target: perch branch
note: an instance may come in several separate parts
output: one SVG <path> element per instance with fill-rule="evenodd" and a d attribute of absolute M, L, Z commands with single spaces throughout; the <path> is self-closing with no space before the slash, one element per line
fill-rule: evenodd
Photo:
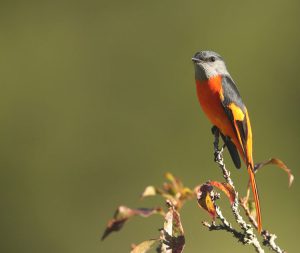
<path fill-rule="evenodd" d="M 218 129 L 214 127 L 213 132 L 215 137 L 214 144 L 214 153 L 215 161 L 218 165 L 222 172 L 223 176 L 226 181 L 233 189 L 235 193 L 235 197 L 234 202 L 232 205 L 232 211 L 234 215 L 235 219 L 243 231 L 243 233 L 241 233 L 232 228 L 230 224 L 224 217 L 218 207 L 216 209 L 218 217 L 221 221 L 223 225 L 217 225 L 214 223 L 210 224 L 204 223 L 205 226 L 209 227 L 210 230 L 218 230 L 222 229 L 232 233 L 236 238 L 244 244 L 251 244 L 255 248 L 256 252 L 260 253 L 264 252 L 256 236 L 253 231 L 253 227 L 245 222 L 243 218 L 239 212 L 239 207 L 238 194 L 235 189 L 233 182 L 230 176 L 230 172 L 226 168 L 223 157 L 223 152 L 224 146 L 219 150 L 219 136 L 220 134 Z"/>
<path fill-rule="evenodd" d="M 223 157 L 224 146 L 219 150 L 219 138 L 220 134 L 218 128 L 213 128 L 213 133 L 215 138 L 214 143 L 214 153 L 215 161 L 218 165 L 222 172 L 223 176 L 226 181 L 233 189 L 235 193 L 235 197 L 234 202 L 232 206 L 232 211 L 237 222 L 240 226 L 244 233 L 241 233 L 235 230 L 222 214 L 222 213 L 218 206 L 216 209 L 218 217 L 221 221 L 223 225 L 216 225 L 214 221 L 212 224 L 205 222 L 202 224 L 207 227 L 211 230 L 225 230 L 232 233 L 237 239 L 245 244 L 252 244 L 257 252 L 264 252 L 264 250 L 262 249 L 257 237 L 253 232 L 253 228 L 254 227 L 257 228 L 257 223 L 254 217 L 250 215 L 250 211 L 247 205 L 247 201 L 249 197 L 249 189 L 246 198 L 238 200 L 238 193 L 235 189 L 233 182 L 230 176 L 230 172 L 226 168 Z M 274 242 L 277 237 L 275 234 L 271 234 L 268 230 L 263 230 L 261 234 L 263 238 L 263 245 L 268 247 L 272 250 L 277 253 L 287 253 L 283 250 Z M 239 204 L 244 209 L 245 213 L 248 218 L 253 227 L 244 221 L 243 217 L 239 214 Z"/>

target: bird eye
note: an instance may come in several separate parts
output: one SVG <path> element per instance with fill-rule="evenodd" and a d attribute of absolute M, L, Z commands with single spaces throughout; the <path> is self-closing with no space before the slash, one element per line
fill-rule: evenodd
<path fill-rule="evenodd" d="M 215 62 L 216 58 L 213 56 L 208 59 L 212 62 Z"/>

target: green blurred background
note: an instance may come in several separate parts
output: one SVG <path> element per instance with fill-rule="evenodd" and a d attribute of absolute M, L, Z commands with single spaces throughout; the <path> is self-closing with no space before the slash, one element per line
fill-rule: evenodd
<path fill-rule="evenodd" d="M 210 179 L 221 180 L 221 176 L 213 161 L 210 125 L 199 108 L 195 92 L 194 73 L 191 57 L 197 50 L 210 49 L 218 52 L 226 59 L 228 68 L 238 85 L 251 116 L 254 135 L 254 158 L 259 161 L 275 156 L 285 160 L 296 176 L 295 184 L 289 190 L 287 175 L 274 167 L 267 167 L 258 174 L 257 179 L 260 191 L 264 226 L 279 235 L 278 243 L 290 252 L 297 252 L 296 235 L 300 224 L 299 217 L 298 157 L 299 153 L 300 93 L 299 83 L 300 31 L 299 1 L 182 1 L 178 0 L 148 1 L 0 1 L 0 74 L 1 90 L 0 94 L 1 228 L 1 252 L 73 252 L 129 252 L 131 243 L 137 243 L 157 236 L 162 223 L 161 217 L 137 218 L 129 222 L 120 233 L 114 233 L 103 242 L 99 240 L 107 222 L 120 203 L 133 207 L 152 206 L 163 202 L 158 198 L 139 201 L 139 195 L 147 184 L 160 185 L 163 181 L 163 172 L 171 171 L 191 187 Z M 186 252 L 253 252 L 253 248 L 240 245 L 228 234 L 220 232 L 208 232 L 200 223 L 209 216 L 191 202 L 184 207 L 181 213 L 186 234 Z M 232 169 L 232 176 L 242 194 L 248 179 L 245 169 L 239 170 Z M 226 215 L 231 216 L 225 200 L 223 206 Z M 226 154 L 228 167 L 233 165 Z"/>

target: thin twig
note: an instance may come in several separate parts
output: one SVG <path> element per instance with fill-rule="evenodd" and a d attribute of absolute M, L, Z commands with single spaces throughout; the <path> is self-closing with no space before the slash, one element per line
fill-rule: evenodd
<path fill-rule="evenodd" d="M 248 206 L 247 205 L 249 197 L 247 195 L 245 198 L 241 198 L 239 201 L 239 202 L 241 206 L 244 210 L 246 215 L 253 226 L 257 229 L 258 227 L 257 221 L 255 219 L 251 214 Z"/>
<path fill-rule="evenodd" d="M 268 246 L 275 252 L 280 253 L 286 253 L 286 251 L 281 249 L 275 242 L 275 239 L 278 237 L 274 234 L 269 233 L 269 231 L 265 230 L 263 232 L 262 230 L 262 235 L 264 239 L 263 244 L 263 245 Z"/>
<path fill-rule="evenodd" d="M 261 233 L 262 236 L 264 240 L 263 241 L 263 245 L 266 246 L 270 247 L 274 252 L 279 253 L 286 253 L 286 251 L 281 249 L 275 242 L 275 239 L 278 237 L 274 234 L 272 234 L 267 230 L 263 230 Z M 240 200 L 240 204 L 243 209 L 244 209 L 245 213 L 249 220 L 256 229 L 257 227 L 257 223 L 253 216 L 251 214 L 249 208 L 247 204 L 247 198 L 243 198 L 241 199 Z"/>
<path fill-rule="evenodd" d="M 217 225 L 214 221 L 210 224 L 209 222 L 203 221 L 202 223 L 205 227 L 209 228 L 210 231 L 217 230 L 224 230 L 228 232 L 232 233 L 235 238 L 239 238 L 239 240 L 239 241 L 243 241 L 241 240 L 240 239 L 242 239 L 244 237 L 243 234 L 237 231 L 230 226 L 229 226 L 222 224 Z"/>
<path fill-rule="evenodd" d="M 272 234 L 267 230 L 263 230 L 261 233 L 261 234 L 263 238 L 263 245 L 266 246 L 267 246 L 272 250 L 277 253 L 286 253 L 286 251 L 281 249 L 276 243 L 275 240 L 278 237 L 274 234 Z M 246 215 L 253 226 L 257 229 L 258 226 L 256 221 L 254 217 L 251 214 L 251 213 L 247 204 L 249 199 L 249 194 L 247 194 L 247 196 L 245 198 L 241 198 L 239 202 L 240 202 L 240 206 L 244 209 Z"/>

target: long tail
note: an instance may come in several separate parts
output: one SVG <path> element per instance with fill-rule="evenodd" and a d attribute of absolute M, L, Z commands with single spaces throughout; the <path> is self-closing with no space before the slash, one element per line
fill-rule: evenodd
<path fill-rule="evenodd" d="M 251 186 L 254 197 L 255 205 L 256 209 L 257 223 L 258 228 L 258 232 L 261 233 L 262 229 L 261 212 L 260 208 L 260 204 L 259 197 L 256 184 L 255 176 L 250 164 L 247 167 L 250 178 Z"/>

